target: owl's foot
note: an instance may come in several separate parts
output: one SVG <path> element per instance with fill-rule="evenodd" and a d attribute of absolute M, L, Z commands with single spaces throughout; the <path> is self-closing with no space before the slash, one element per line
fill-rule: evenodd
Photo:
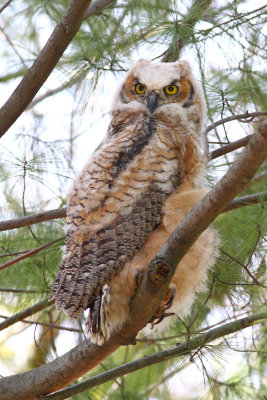
<path fill-rule="evenodd" d="M 175 288 L 169 288 L 169 289 L 158 310 L 157 311 L 153 316 L 149 322 L 151 323 L 151 329 L 153 329 L 153 327 L 161 322 L 166 317 L 168 317 L 174 315 L 174 313 L 166 313 L 166 309 L 167 311 L 172 305 L 173 300 L 175 296 L 176 291 Z"/>

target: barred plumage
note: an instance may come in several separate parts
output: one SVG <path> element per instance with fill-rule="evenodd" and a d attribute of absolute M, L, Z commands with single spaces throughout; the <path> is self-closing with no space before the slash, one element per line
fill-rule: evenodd
<path fill-rule="evenodd" d="M 63 309 L 71 317 L 78 317 L 84 309 L 89 308 L 87 327 L 91 340 L 99 344 L 127 319 L 128 306 L 135 282 L 133 266 L 142 270 L 147 266 L 137 257 L 142 255 L 142 260 L 147 260 L 156 251 L 150 243 L 158 234 L 164 242 L 166 230 L 164 224 L 168 211 L 173 210 L 172 220 L 168 224 L 178 223 L 188 206 L 184 204 L 173 208 L 172 202 L 177 203 L 181 195 L 181 187 L 186 192 L 192 191 L 189 203 L 194 198 L 196 203 L 203 194 L 201 179 L 204 165 L 201 149 L 201 126 L 205 107 L 201 90 L 194 78 L 187 63 L 154 64 L 141 59 L 129 72 L 115 99 L 112 119 L 106 137 L 75 182 L 69 196 L 67 211 L 66 246 L 60 269 L 51 294 L 51 298 L 55 297 L 57 309 Z M 203 266 L 198 281 L 199 285 L 204 281 L 206 268 L 214 261 L 216 234 L 208 229 L 205 234 L 210 251 L 207 256 L 203 250 L 198 256 L 204 260 L 205 271 Z M 198 287 L 191 287 L 191 298 L 191 302 Z M 122 292 L 118 287 L 120 282 L 124 287 Z M 123 299 L 116 298 L 124 291 Z M 169 210 L 165 208 L 169 201 L 171 205 Z"/>

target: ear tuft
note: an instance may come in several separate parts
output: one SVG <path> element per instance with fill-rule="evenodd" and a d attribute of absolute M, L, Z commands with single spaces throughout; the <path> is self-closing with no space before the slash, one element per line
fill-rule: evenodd
<path fill-rule="evenodd" d="M 182 72 L 182 74 L 190 74 L 192 73 L 192 69 L 190 63 L 188 61 L 184 60 L 180 60 L 176 62 L 177 65 Z"/>
<path fill-rule="evenodd" d="M 138 65 L 138 66 L 142 66 L 150 64 L 150 61 L 146 59 L 142 58 L 138 60 L 135 64 L 135 66 Z"/>

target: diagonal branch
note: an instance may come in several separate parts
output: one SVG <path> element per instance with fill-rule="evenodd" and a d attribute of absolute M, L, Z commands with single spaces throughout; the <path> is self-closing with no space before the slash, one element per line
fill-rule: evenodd
<path fill-rule="evenodd" d="M 53 300 L 49 301 L 47 300 L 49 299 L 45 299 L 22 311 L 18 313 L 13 315 L 13 316 L 8 318 L 4 321 L 0 323 L 0 331 L 3 330 L 12 325 L 42 310 L 53 304 L 54 302 Z M 0 390 L 0 399 L 1 397 L 1 388 Z"/>
<path fill-rule="evenodd" d="M 252 135 L 248 135 L 248 136 L 242 138 L 226 145 L 219 148 L 211 152 L 208 156 L 209 160 L 212 160 L 221 156 L 229 153 L 235 150 L 245 146 L 249 141 Z"/>
<path fill-rule="evenodd" d="M 90 341 L 86 340 L 64 355 L 49 363 L 31 371 L 16 375 L 2 378 L 0 389 L 0 400 L 32 400 L 39 396 L 47 394 L 60 389 L 90 370 L 118 348 L 122 344 L 133 343 L 136 335 L 147 323 L 155 313 L 167 292 L 172 276 L 175 272 L 176 266 L 197 238 L 241 190 L 253 176 L 267 155 L 267 121 L 259 131 L 253 135 L 250 141 L 237 160 L 212 191 L 207 194 L 203 200 L 194 207 L 172 234 L 149 265 L 135 296 L 130 306 L 131 320 L 117 332 L 102 346 L 93 345 Z"/>
<path fill-rule="evenodd" d="M 4 134 L 23 112 L 52 72 L 60 58 L 80 27 L 91 0 L 71 0 L 70 4 L 61 20 L 57 25 L 44 47 L 29 70 L 11 96 L 0 110 L 0 136 L 1 138 Z"/>
<path fill-rule="evenodd" d="M 140 359 L 127 363 L 90 378 L 85 381 L 72 386 L 50 395 L 39 398 L 40 400 L 44 399 L 55 400 L 63 400 L 69 398 L 74 395 L 109 381 L 116 378 L 130 373 L 175 357 L 183 356 L 191 354 L 192 351 L 197 349 L 201 346 L 202 348 L 215 340 L 236 332 L 259 323 L 267 319 L 267 308 L 261 312 L 226 324 L 199 335 L 196 337 L 185 343 L 180 344 L 175 347 L 149 355 Z"/>
<path fill-rule="evenodd" d="M 40 246 L 25 253 L 20 256 L 5 263 L 1 265 L 0 266 L 0 270 L 2 270 L 22 260 L 38 253 L 48 247 L 64 239 L 64 237 L 62 237 L 53 241 Z"/>

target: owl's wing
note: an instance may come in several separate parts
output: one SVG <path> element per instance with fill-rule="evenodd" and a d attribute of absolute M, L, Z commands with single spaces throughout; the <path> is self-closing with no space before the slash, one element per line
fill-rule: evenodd
<path fill-rule="evenodd" d="M 144 245 L 147 235 L 158 226 L 161 220 L 162 207 L 167 194 L 148 173 L 142 173 L 142 151 L 149 141 L 153 133 L 152 127 L 146 127 L 145 121 L 140 124 L 140 117 L 138 122 L 132 121 L 132 125 L 128 124 L 129 129 L 123 129 L 120 135 L 115 135 L 96 152 L 74 185 L 67 210 L 66 247 L 58 275 L 55 281 L 51 296 L 56 298 L 56 308 L 63 309 L 70 317 L 76 317 L 94 301 L 104 284 L 110 280 Z"/>

